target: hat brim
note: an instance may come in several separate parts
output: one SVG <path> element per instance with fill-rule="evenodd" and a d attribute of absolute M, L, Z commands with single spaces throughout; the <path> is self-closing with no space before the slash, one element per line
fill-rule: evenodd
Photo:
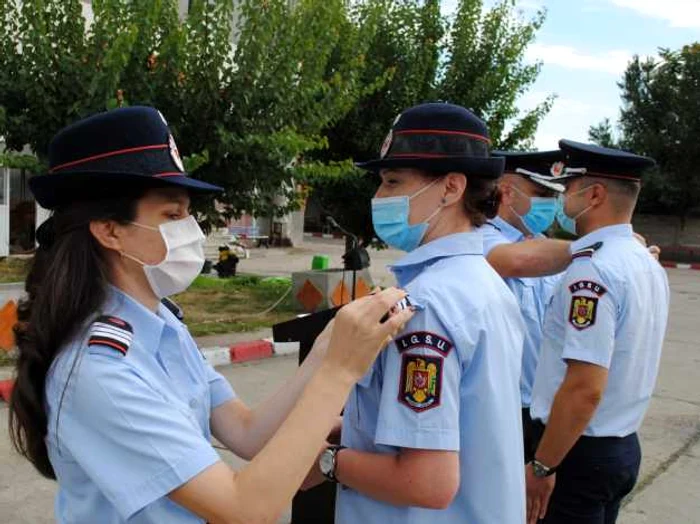
<path fill-rule="evenodd" d="M 62 205 L 82 200 L 101 198 L 118 197 L 121 193 L 125 193 L 135 190 L 162 187 L 181 187 L 193 193 L 209 193 L 222 192 L 223 188 L 189 177 L 184 174 L 159 177 L 136 173 L 102 172 L 68 172 L 62 173 L 40 175 L 32 177 L 29 181 L 30 188 L 40 206 L 46 209 L 54 209 Z"/>
<path fill-rule="evenodd" d="M 520 174 L 532 182 L 554 191 L 562 193 L 566 189 L 564 185 L 551 180 L 551 177 L 538 176 L 528 175 L 524 175 Z M 561 179 L 561 176 L 556 178 L 557 181 Z"/>
<path fill-rule="evenodd" d="M 439 173 L 456 172 L 464 173 L 468 176 L 477 176 L 492 179 L 497 179 L 502 175 L 505 164 L 505 158 L 448 157 L 436 158 L 414 157 L 390 158 L 388 157 L 354 164 L 359 168 L 374 172 L 378 172 L 383 169 L 390 169 L 411 168 Z"/>

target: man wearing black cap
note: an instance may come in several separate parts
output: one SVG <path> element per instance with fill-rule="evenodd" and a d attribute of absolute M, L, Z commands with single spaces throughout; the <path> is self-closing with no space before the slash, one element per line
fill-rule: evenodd
<path fill-rule="evenodd" d="M 564 229 L 581 236 L 572 246 L 574 260 L 561 280 L 546 313 L 541 352 L 534 385 L 531 412 L 540 441 L 533 460 L 527 467 L 528 523 L 532 524 L 542 517 L 545 523 L 614 523 L 623 497 L 631 491 L 637 478 L 641 457 L 637 431 L 641 424 L 655 384 L 668 314 L 669 289 L 666 273 L 643 246 L 635 240 L 630 223 L 639 192 L 641 172 L 655 164 L 651 159 L 616 150 L 563 140 L 559 142 L 567 168 L 559 180 L 566 185 L 566 191 L 560 200 L 559 220 Z"/>
<path fill-rule="evenodd" d="M 498 216 L 488 222 L 481 229 L 484 236 L 484 252 L 489 262 L 497 246 L 510 246 L 530 238 L 544 238 L 543 233 L 549 229 L 555 220 L 558 202 L 557 196 L 564 190 L 564 186 L 555 182 L 555 177 L 563 173 L 562 153 L 558 150 L 539 152 L 515 152 L 494 151 L 492 155 L 506 158 L 505 171 L 499 182 L 501 200 L 498 210 Z M 530 277 L 506 278 L 505 281 L 517 299 L 526 326 L 523 352 L 520 385 L 522 409 L 525 462 L 531 461 L 534 450 L 533 430 L 529 412 L 532 388 L 539 352 L 546 304 L 558 280 L 557 276 L 534 278 Z M 498 248 L 494 256 L 498 256 Z"/>

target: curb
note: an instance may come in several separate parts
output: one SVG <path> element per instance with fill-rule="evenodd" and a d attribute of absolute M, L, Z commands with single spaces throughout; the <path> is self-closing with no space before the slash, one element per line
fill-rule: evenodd
<path fill-rule="evenodd" d="M 666 268 L 680 269 L 693 270 L 700 270 L 700 263 L 680 263 L 664 261 L 661 261 L 661 265 Z"/>
<path fill-rule="evenodd" d="M 269 339 L 258 340 L 237 343 L 230 346 L 222 346 L 205 348 L 201 348 L 201 353 L 212 366 L 217 367 L 237 363 L 252 362 L 265 359 L 270 358 L 276 355 L 290 355 L 299 352 L 299 342 L 288 342 L 276 343 Z M 0 380 L 0 400 L 8 402 L 14 385 L 14 379 L 9 379 L 5 380 Z"/>
<path fill-rule="evenodd" d="M 0 399 L 4 400 L 7 404 L 9 401 L 14 384 L 14 379 L 9 379 L 0 381 Z"/>
<path fill-rule="evenodd" d="M 309 237 L 329 239 L 343 239 L 345 235 L 341 233 L 325 234 L 314 232 L 310 233 L 304 233 L 304 237 Z"/>
<path fill-rule="evenodd" d="M 288 355 L 298 353 L 299 349 L 299 342 L 274 342 L 270 339 L 263 339 L 254 341 L 240 342 L 230 346 L 201 348 L 201 352 L 206 359 L 212 366 L 217 367 L 230 364 L 256 361 L 269 358 L 278 355 Z"/>

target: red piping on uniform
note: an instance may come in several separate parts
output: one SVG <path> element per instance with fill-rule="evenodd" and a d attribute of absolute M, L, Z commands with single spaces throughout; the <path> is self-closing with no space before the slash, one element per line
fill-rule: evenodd
<path fill-rule="evenodd" d="M 124 149 L 100 154 L 80 159 L 62 164 L 54 167 L 49 170 L 49 173 L 68 167 L 77 165 L 94 160 L 124 154 L 146 150 L 161 149 L 169 148 L 169 144 L 159 144 L 157 145 L 141 146 L 139 147 Z"/>
<path fill-rule="evenodd" d="M 89 345 L 94 344 L 106 345 L 111 347 L 119 351 L 126 356 L 127 350 L 122 346 L 120 346 L 108 340 L 93 338 L 89 340 Z"/>
<path fill-rule="evenodd" d="M 473 138 L 490 143 L 492 142 L 489 138 L 479 135 L 465 132 L 444 130 L 401 130 L 394 133 L 395 135 L 406 134 L 422 134 L 455 135 L 465 136 Z"/>

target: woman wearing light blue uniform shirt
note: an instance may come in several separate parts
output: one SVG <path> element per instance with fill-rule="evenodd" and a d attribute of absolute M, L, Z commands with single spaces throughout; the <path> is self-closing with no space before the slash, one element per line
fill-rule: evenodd
<path fill-rule="evenodd" d="M 55 509 L 58 523 L 191 523 L 274 522 L 288 506 L 332 427 L 353 384 L 367 371 L 379 350 L 413 314 L 408 308 L 381 323 L 383 316 L 406 294 L 393 288 L 346 306 L 336 317 L 335 326 L 322 334 L 308 361 L 280 391 L 255 409 L 247 408 L 224 378 L 205 361 L 184 325 L 160 301 L 165 297 L 186 290 L 203 267 L 203 233 L 189 211 L 190 193 L 219 191 L 218 187 L 187 177 L 164 117 L 154 108 L 130 107 L 92 116 L 61 131 L 49 145 L 49 174 L 33 178 L 30 184 L 38 202 L 54 214 L 37 232 L 39 249 L 27 282 L 28 297 L 19 310 L 17 379 L 10 405 L 10 425 L 14 445 L 44 476 L 59 481 Z M 212 436 L 250 463 L 237 473 L 222 462 L 210 442 Z"/>
<path fill-rule="evenodd" d="M 503 161 L 489 157 L 486 125 L 465 108 L 448 104 L 424 104 L 405 111 L 397 119 L 382 149 L 381 159 L 360 166 L 380 173 L 381 184 L 372 203 L 373 222 L 378 236 L 391 246 L 409 252 L 391 268 L 401 286 L 405 287 L 417 312 L 407 326 L 388 347 L 352 392 L 344 413 L 341 447 L 330 447 L 320 456 L 319 469 L 327 478 L 339 482 L 336 515 L 337 524 L 372 523 L 524 523 L 525 516 L 519 383 L 524 326 L 515 300 L 506 285 L 484 259 L 482 235 L 472 230 L 495 212 L 497 200 L 494 181 L 502 173 Z"/>

